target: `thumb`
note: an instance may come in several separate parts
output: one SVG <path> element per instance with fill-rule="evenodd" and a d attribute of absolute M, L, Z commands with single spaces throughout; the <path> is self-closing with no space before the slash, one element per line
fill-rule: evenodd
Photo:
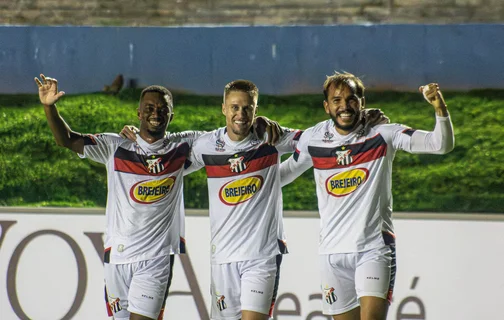
<path fill-rule="evenodd" d="M 60 99 L 64 94 L 65 96 L 65 92 L 64 91 L 60 91 L 56 96 L 57 99 Z"/>

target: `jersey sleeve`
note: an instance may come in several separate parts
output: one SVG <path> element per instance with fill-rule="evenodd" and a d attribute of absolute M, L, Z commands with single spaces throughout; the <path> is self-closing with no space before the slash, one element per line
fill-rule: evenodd
<path fill-rule="evenodd" d="M 82 158 L 88 158 L 94 161 L 104 164 L 113 156 L 118 146 L 125 140 L 117 134 L 111 133 L 104 133 L 102 134 L 98 134 L 90 135 L 92 134 L 83 135 L 84 139 L 84 149 L 83 154 L 78 154 Z"/>
<path fill-rule="evenodd" d="M 280 167 L 280 171 L 281 183 L 282 187 L 292 182 L 304 172 L 313 166 L 312 159 L 308 152 L 308 144 L 312 135 L 312 127 L 301 134 L 300 135 L 298 143 L 296 144 L 296 148 L 293 155 L 286 160 L 281 163 Z"/>
<path fill-rule="evenodd" d="M 293 153 L 296 149 L 299 140 L 303 132 L 302 130 L 293 129 L 287 128 L 282 127 L 282 129 L 283 133 L 279 140 L 275 146 L 275 147 L 281 155 L 287 153 Z"/>
<path fill-rule="evenodd" d="M 390 133 L 390 136 L 394 149 L 399 150 L 403 150 L 410 153 L 420 154 L 424 153 L 435 154 L 444 154 L 450 152 L 454 147 L 454 139 L 453 128 L 450 117 L 442 117 L 436 116 L 436 124 L 433 131 L 416 130 L 402 125 L 392 125 L 393 129 Z"/>
<path fill-rule="evenodd" d="M 206 134 L 205 136 L 201 136 L 197 139 L 193 143 L 189 157 L 186 162 L 184 168 L 184 176 L 196 171 L 204 167 L 204 162 L 202 158 L 202 151 L 207 140 L 208 140 Z"/>
<path fill-rule="evenodd" d="M 188 143 L 190 147 L 192 147 L 195 141 L 201 136 L 207 132 L 203 131 L 195 131 L 190 130 L 181 132 L 174 133 L 170 133 L 168 134 L 168 138 L 172 141 L 186 142 Z"/>

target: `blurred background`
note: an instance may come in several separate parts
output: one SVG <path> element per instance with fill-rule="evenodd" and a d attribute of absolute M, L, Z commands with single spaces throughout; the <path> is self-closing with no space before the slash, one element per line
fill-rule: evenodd
<path fill-rule="evenodd" d="M 119 132 L 125 124 L 137 124 L 136 109 L 141 88 L 151 84 L 161 84 L 174 92 L 176 118 L 168 130 L 211 130 L 225 124 L 220 108 L 223 85 L 238 78 L 252 80 L 260 87 L 259 112 L 287 127 L 305 129 L 327 118 L 322 107 L 322 83 L 333 71 L 348 71 L 359 76 L 367 87 L 366 106 L 382 109 L 391 121 L 430 131 L 434 126 L 434 113 L 416 90 L 421 85 L 437 81 L 443 91 L 455 129 L 456 148 L 445 156 L 397 154 L 394 165 L 393 190 L 398 246 L 399 274 L 389 319 L 501 319 L 504 315 L 498 306 L 503 297 L 504 281 L 497 275 L 503 268 L 504 214 L 504 132 L 501 125 L 504 120 L 504 0 L 328 0 L 144 1 L 13 0 L 0 3 L 0 274 L 0 319 L 105 319 L 102 293 L 101 236 L 103 232 L 106 197 L 105 167 L 79 158 L 70 151 L 57 147 L 46 123 L 33 78 L 41 73 L 59 80 L 59 88 L 67 93 L 57 107 L 72 129 L 82 133 Z M 291 254 L 285 259 L 277 306 L 274 314 L 276 319 L 327 319 L 320 314 L 320 292 L 316 262 L 302 266 L 294 261 L 317 261 L 318 215 L 312 170 L 283 189 L 285 221 Z M 169 297 L 165 319 L 207 319 L 211 299 L 208 295 L 208 202 L 205 172 L 199 171 L 184 179 L 189 255 L 176 262 L 174 290 Z M 194 268 L 197 277 L 189 277 Z M 299 274 L 311 275 L 299 280 Z"/>

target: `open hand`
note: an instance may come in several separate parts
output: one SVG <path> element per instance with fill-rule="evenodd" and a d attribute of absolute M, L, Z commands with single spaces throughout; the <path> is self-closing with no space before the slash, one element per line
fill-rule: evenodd
<path fill-rule="evenodd" d="M 364 109 L 363 113 L 364 111 L 365 122 L 367 126 L 372 127 L 376 125 L 382 124 L 386 124 L 390 123 L 390 119 L 385 115 L 381 109 Z"/>
<path fill-rule="evenodd" d="M 62 91 L 58 92 L 58 84 L 57 80 L 52 78 L 46 77 L 42 74 L 40 74 L 41 82 L 36 76 L 34 79 L 37 85 L 39 90 L 39 94 L 40 102 L 44 105 L 48 106 L 53 105 L 66 93 Z"/>

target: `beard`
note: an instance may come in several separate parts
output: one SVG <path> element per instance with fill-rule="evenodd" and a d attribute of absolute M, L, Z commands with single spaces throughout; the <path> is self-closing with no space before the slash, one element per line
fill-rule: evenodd
<path fill-rule="evenodd" d="M 338 122 L 337 119 L 340 113 L 343 113 L 339 111 L 336 115 L 330 114 L 331 120 L 332 118 L 334 125 L 335 123 L 336 128 L 346 131 L 350 131 L 355 128 L 362 118 L 362 113 L 357 114 L 352 110 L 348 110 L 346 111 L 342 111 L 344 112 L 353 113 L 351 114 L 355 115 L 354 120 L 349 124 L 343 125 Z"/>

